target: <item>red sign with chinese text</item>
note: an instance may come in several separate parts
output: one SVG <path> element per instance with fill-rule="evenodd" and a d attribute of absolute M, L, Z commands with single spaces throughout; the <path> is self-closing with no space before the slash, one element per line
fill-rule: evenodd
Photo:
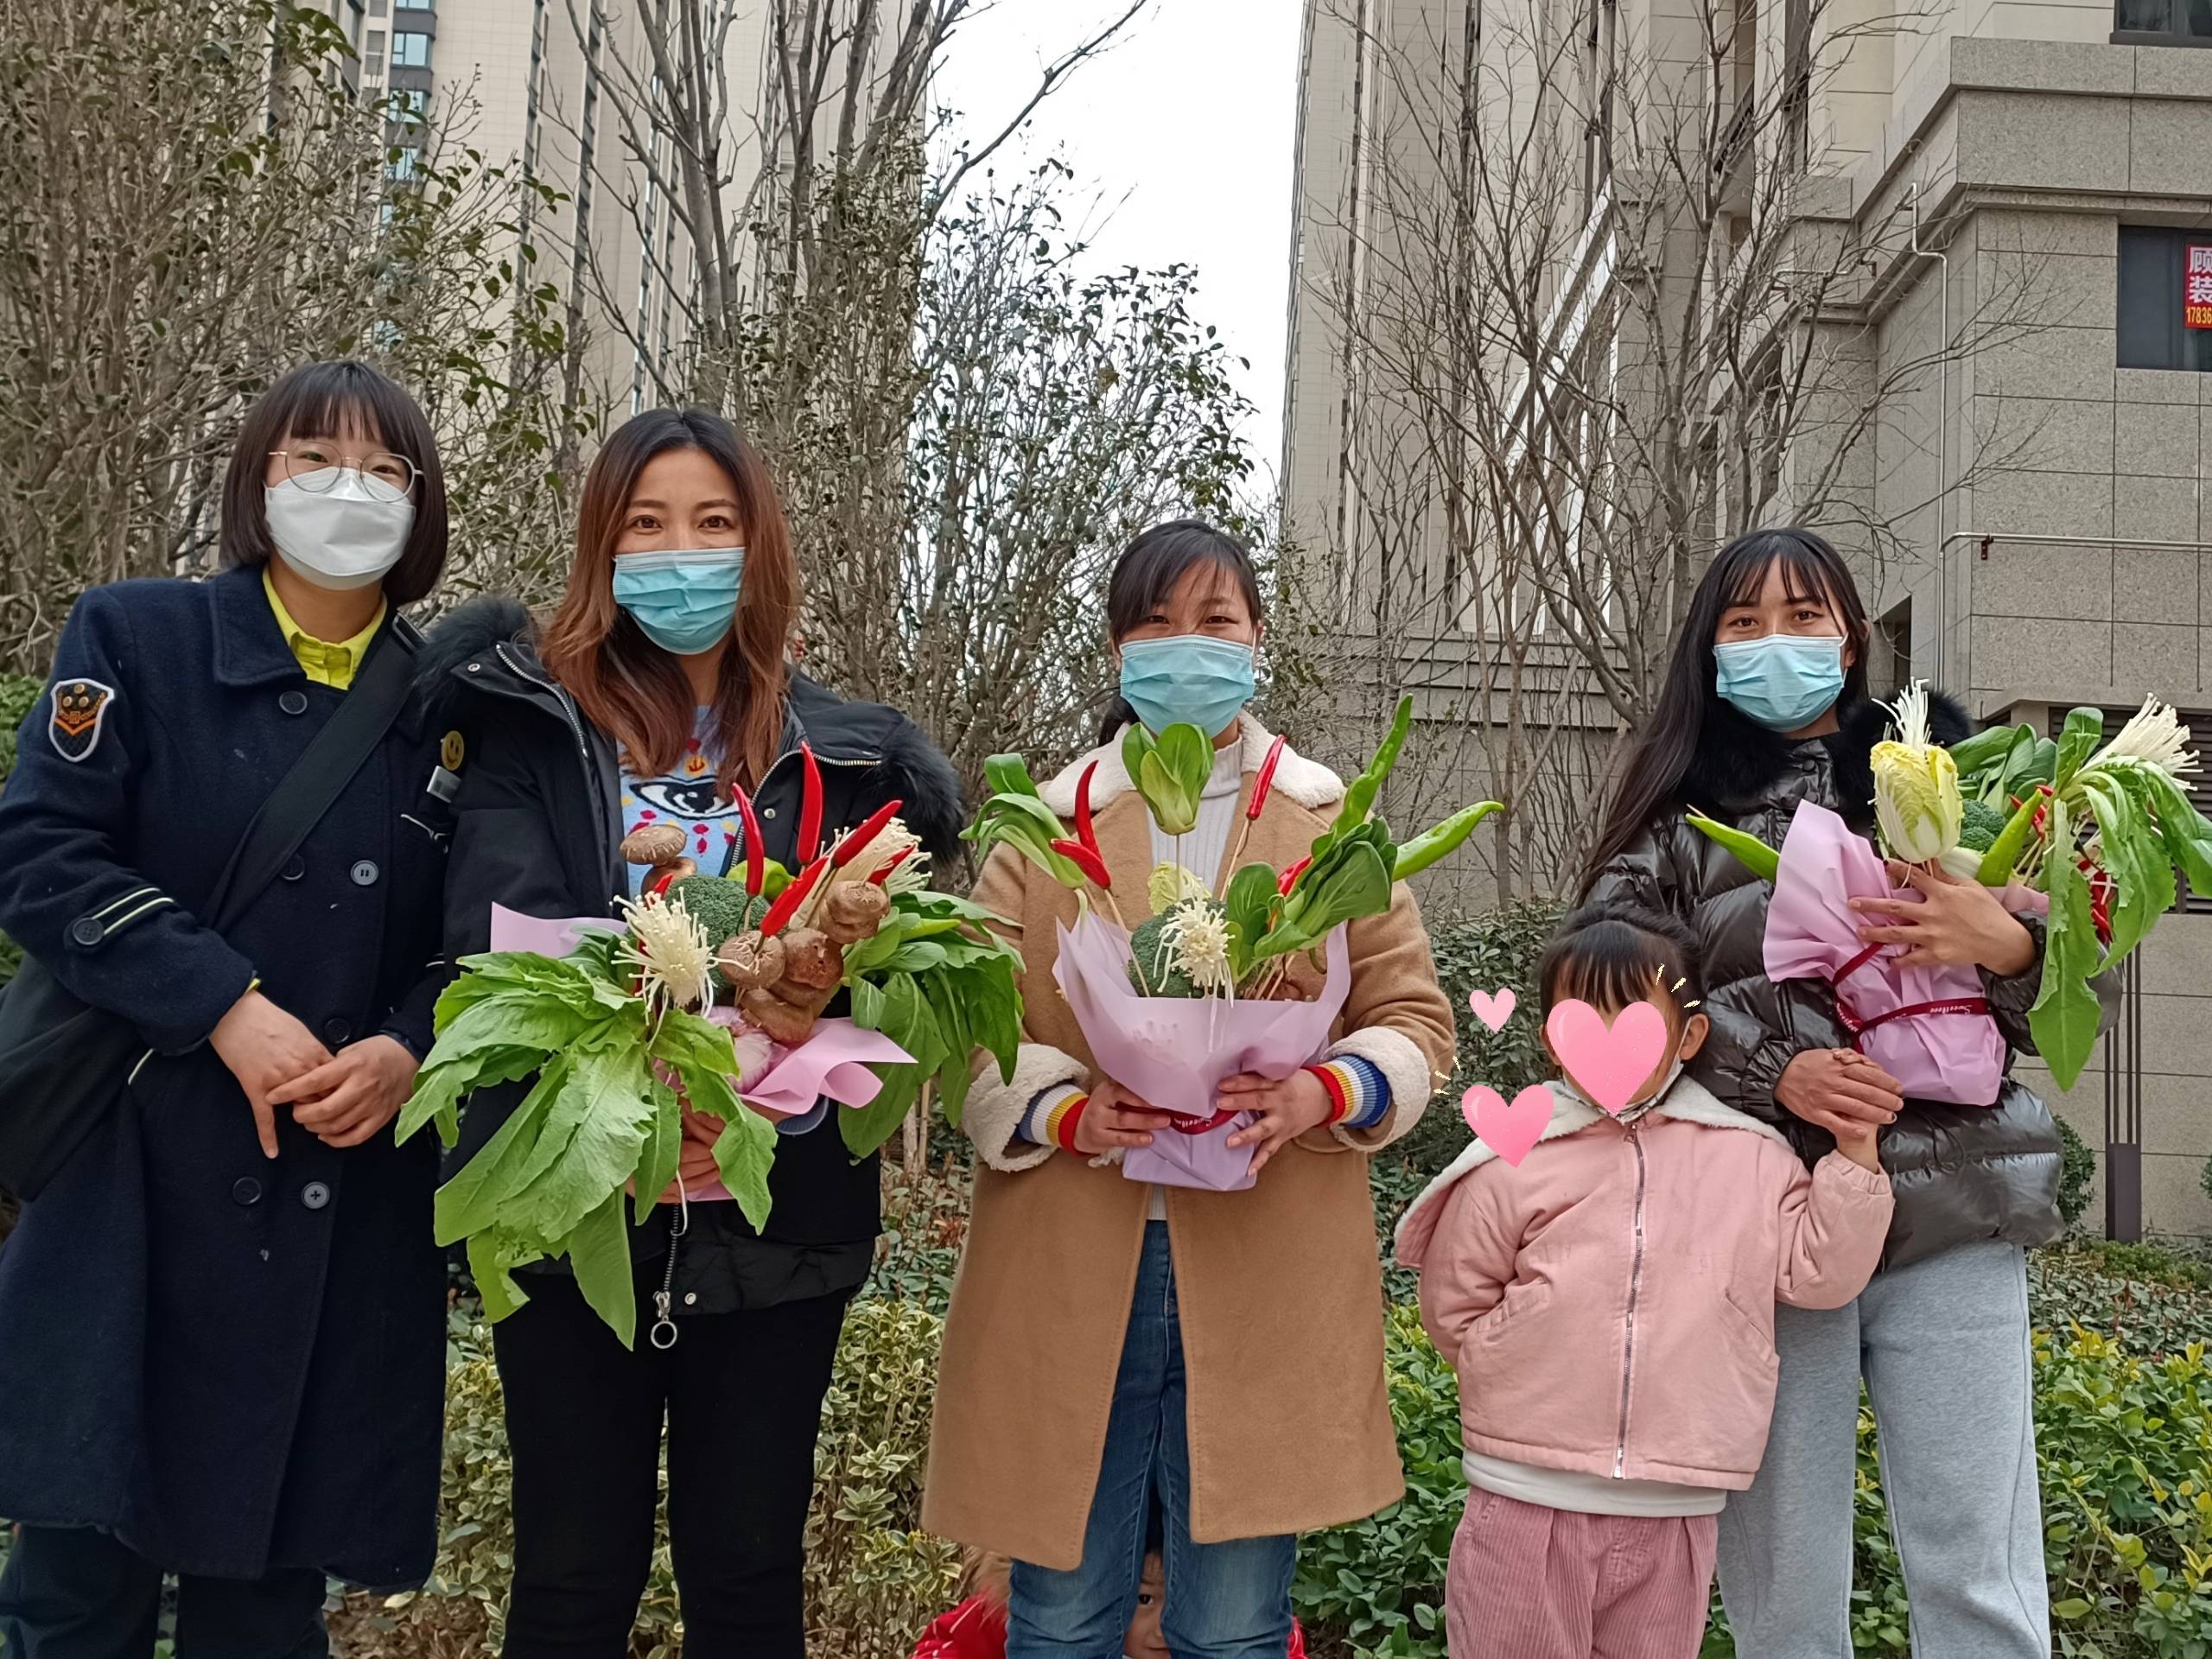
<path fill-rule="evenodd" d="M 2183 319 L 2185 327 L 2193 329 L 2212 329 L 2212 245 L 2187 245 L 2184 252 L 2183 291 Z"/>

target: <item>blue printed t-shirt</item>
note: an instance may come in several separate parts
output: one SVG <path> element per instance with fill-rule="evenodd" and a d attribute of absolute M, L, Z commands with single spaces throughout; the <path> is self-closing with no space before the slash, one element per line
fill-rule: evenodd
<path fill-rule="evenodd" d="M 740 811 L 734 801 L 717 798 L 718 766 L 705 745 L 711 734 L 712 710 L 703 707 L 696 709 L 694 731 L 675 769 L 663 775 L 644 778 L 634 776 L 626 761 L 621 770 L 621 820 L 626 835 L 652 824 L 674 823 L 687 835 L 686 853 L 705 874 L 725 874 L 734 861 L 741 836 Z M 651 867 L 633 863 L 627 866 L 629 893 L 636 897 Z"/>

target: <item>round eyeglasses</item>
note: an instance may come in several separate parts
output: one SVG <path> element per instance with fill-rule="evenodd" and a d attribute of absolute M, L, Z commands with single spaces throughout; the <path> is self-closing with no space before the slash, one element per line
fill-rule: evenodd
<path fill-rule="evenodd" d="M 352 461 L 343 459 L 334 446 L 305 442 L 289 449 L 270 452 L 281 463 L 285 479 L 309 493 L 322 493 L 333 489 L 340 475 L 349 470 L 357 474 L 365 492 L 377 499 L 397 501 L 408 498 L 419 475 L 418 468 L 406 457 L 379 450 Z"/>

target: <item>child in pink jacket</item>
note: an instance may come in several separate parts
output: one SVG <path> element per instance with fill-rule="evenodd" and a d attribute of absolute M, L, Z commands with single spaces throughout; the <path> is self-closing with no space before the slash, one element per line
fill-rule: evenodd
<path fill-rule="evenodd" d="M 1611 1118 L 1564 1080 L 1550 1085 L 1557 1108 L 1541 1139 L 1516 1168 L 1478 1139 L 1408 1209 L 1395 1235 L 1398 1259 L 1419 1270 L 1424 1326 L 1459 1374 L 1469 1503 L 1452 1548 L 1446 1611 L 1452 1659 L 1693 1659 L 1706 1623 L 1719 1513 L 1728 1491 L 1749 1487 L 1764 1451 L 1777 1382 L 1773 1303 L 1824 1308 L 1849 1303 L 1878 1266 L 1892 1204 L 1872 1134 L 1840 1146 L 1808 1173 L 1777 1131 L 1719 1103 L 1681 1071 L 1707 1034 L 1695 941 L 1671 918 L 1618 907 L 1591 907 L 1567 918 L 1537 968 L 1542 1011 L 1578 998 L 1611 1019 L 1636 1001 L 1655 1001 L 1667 1021 L 1667 1049 L 1632 1103 Z"/>

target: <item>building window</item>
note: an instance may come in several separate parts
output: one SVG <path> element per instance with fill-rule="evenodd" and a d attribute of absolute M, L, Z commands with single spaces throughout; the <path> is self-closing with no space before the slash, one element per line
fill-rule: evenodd
<path fill-rule="evenodd" d="M 365 69 L 372 75 L 382 68 L 385 44 L 385 30 L 371 29 L 366 32 L 364 51 L 364 62 Z"/>
<path fill-rule="evenodd" d="M 432 9 L 431 0 L 393 0 L 397 9 L 403 11 L 410 10 L 428 10 Z"/>
<path fill-rule="evenodd" d="M 369 0 L 368 15 L 372 17 L 382 17 L 385 15 L 387 8 L 386 0 Z"/>
<path fill-rule="evenodd" d="M 424 67 L 429 66 L 431 36 L 422 34 L 404 33 L 395 35 L 392 44 L 391 61 L 395 67 Z"/>
<path fill-rule="evenodd" d="M 2212 372 L 2212 232 L 2122 226 L 2119 231 L 2117 360 L 2120 367 Z"/>
<path fill-rule="evenodd" d="M 387 177 L 394 182 L 408 182 L 415 178 L 421 154 L 419 147 L 407 146 L 395 149 L 391 153 L 387 167 Z"/>
<path fill-rule="evenodd" d="M 2115 0 L 2113 34 L 2116 43 L 2172 43 L 2192 41 L 2212 45 L 2212 0 Z"/>

